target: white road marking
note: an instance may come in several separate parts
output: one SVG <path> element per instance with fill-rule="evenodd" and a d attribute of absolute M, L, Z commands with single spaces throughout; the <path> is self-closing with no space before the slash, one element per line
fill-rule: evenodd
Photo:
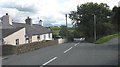
<path fill-rule="evenodd" d="M 76 46 L 80 43 L 78 43 L 73 46 Z"/>
<path fill-rule="evenodd" d="M 42 67 L 46 65 L 54 60 L 58 58 L 59 57 L 54 57 L 54 58 L 41 65 L 40 67 Z"/>
<path fill-rule="evenodd" d="M 69 51 L 69 50 L 73 48 L 74 47 L 70 47 L 70 48 L 63 52 L 65 53 Z"/>
<path fill-rule="evenodd" d="M 54 60 L 58 58 L 59 57 L 54 57 L 54 58 L 41 65 L 40 67 L 42 67 L 46 65 Z M 74 47 L 70 47 L 70 48 L 64 51 L 64 53 L 65 53 L 72 49 Z M 78 43 L 73 46 L 76 46 L 80 43 Z"/>
<path fill-rule="evenodd" d="M 8 59 L 8 57 L 3 57 L 2 60 Z"/>

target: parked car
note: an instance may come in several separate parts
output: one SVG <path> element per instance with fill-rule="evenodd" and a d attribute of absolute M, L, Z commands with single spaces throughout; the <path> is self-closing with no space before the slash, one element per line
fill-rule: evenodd
<path fill-rule="evenodd" d="M 86 38 L 73 38 L 74 42 L 83 42 L 85 39 Z"/>
<path fill-rule="evenodd" d="M 63 40 L 63 37 L 61 36 L 56 36 L 55 39 L 59 39 L 62 38 Z"/>

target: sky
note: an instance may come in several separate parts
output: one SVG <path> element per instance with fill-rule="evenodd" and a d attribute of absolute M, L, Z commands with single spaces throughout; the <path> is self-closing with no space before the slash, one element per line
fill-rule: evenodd
<path fill-rule="evenodd" d="M 40 22 L 37 22 L 41 19 L 43 22 L 44 26 L 58 26 L 67 24 L 64 22 L 66 22 L 65 19 L 65 14 L 67 14 L 71 11 L 75 11 L 78 4 L 79 5 L 89 2 L 100 3 L 107 3 L 108 5 L 108 7 L 109 5 L 111 10 L 115 5 L 118 6 L 118 3 L 120 0 L 0 0 L 0 17 L 1 17 L 7 13 L 12 16 L 13 20 L 13 21 L 21 23 L 25 23 L 25 19 L 29 16 L 31 19 L 32 17 L 32 21 L 34 24 L 38 24 Z M 71 22 L 72 22 L 68 17 L 68 26 L 71 26 Z"/>

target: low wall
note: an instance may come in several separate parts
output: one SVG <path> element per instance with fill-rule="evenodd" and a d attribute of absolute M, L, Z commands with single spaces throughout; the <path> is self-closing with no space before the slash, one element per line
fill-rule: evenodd
<path fill-rule="evenodd" d="M 19 54 L 24 53 L 35 50 L 49 46 L 56 45 L 58 45 L 58 40 L 51 40 L 53 41 L 49 41 L 35 42 L 27 44 L 20 45 L 16 46 L 10 45 L 2 45 L 2 56 L 10 55 L 15 54 Z"/>
<path fill-rule="evenodd" d="M 66 42 L 66 39 L 64 39 L 60 38 L 59 40 L 58 38 L 58 44 L 62 44 Z"/>
<path fill-rule="evenodd" d="M 16 54 L 19 54 L 24 53 L 30 51 L 31 51 L 45 47 L 55 45 L 59 44 L 58 43 L 58 41 L 56 40 L 52 40 L 54 41 L 41 42 L 36 42 L 28 44 L 26 44 L 18 46 L 16 52 L 17 50 Z"/>
<path fill-rule="evenodd" d="M 64 39 L 57 39 L 59 40 L 45 41 L 39 42 L 35 42 L 27 44 L 20 45 L 16 46 L 10 45 L 2 45 L 2 56 L 10 55 L 15 54 L 19 54 L 24 53 L 35 50 L 49 46 L 62 44 L 63 43 L 67 40 Z"/>
<path fill-rule="evenodd" d="M 4 56 L 14 54 L 16 53 L 16 46 L 10 45 L 2 45 L 2 56 Z"/>

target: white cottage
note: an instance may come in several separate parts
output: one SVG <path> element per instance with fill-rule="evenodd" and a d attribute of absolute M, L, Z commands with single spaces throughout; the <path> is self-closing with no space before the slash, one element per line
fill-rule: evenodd
<path fill-rule="evenodd" d="M 32 24 L 32 19 L 28 17 L 25 21 L 27 23 L 20 23 L 12 22 L 12 20 L 11 16 L 6 13 L 6 15 L 5 15 L 1 18 L 1 22 L 0 22 L 2 25 L 2 27 L 0 27 L 0 30 L 3 30 L 1 31 L 3 32 L 0 31 L 0 33 L 2 33 L 2 38 L 1 36 L 0 40 L 1 40 L 3 44 L 18 45 L 28 43 L 40 41 L 47 40 L 52 40 L 52 31 L 49 29 L 40 25 L 34 24 Z"/>

